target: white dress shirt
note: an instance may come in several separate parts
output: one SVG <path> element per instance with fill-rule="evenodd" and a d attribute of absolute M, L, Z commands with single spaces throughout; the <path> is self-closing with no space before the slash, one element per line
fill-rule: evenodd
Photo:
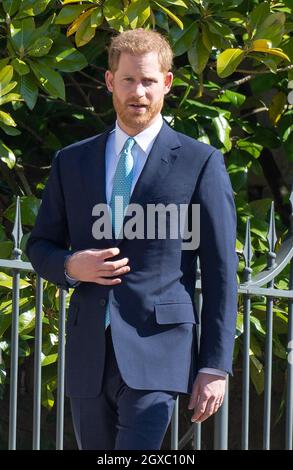
<path fill-rule="evenodd" d="M 162 116 L 160 113 L 153 124 L 135 136 L 134 135 L 135 143 L 131 151 L 134 162 L 131 195 L 138 179 L 145 164 L 154 142 L 163 124 Z M 106 195 L 107 203 L 110 204 L 111 196 L 112 195 L 113 181 L 120 154 L 129 135 L 127 134 L 121 129 L 116 120 L 116 127 L 108 136 L 105 153 L 106 163 Z"/>
<path fill-rule="evenodd" d="M 131 194 L 146 162 L 154 142 L 163 124 L 163 119 L 160 113 L 153 124 L 133 137 L 135 140 L 135 144 L 131 151 L 134 161 L 132 186 L 131 189 Z M 124 132 L 119 126 L 116 120 L 116 126 L 110 133 L 107 140 L 105 152 L 106 174 L 106 198 L 108 205 L 110 203 L 113 185 L 113 181 L 120 154 L 129 135 Z M 203 368 L 198 371 L 214 375 L 227 376 L 225 371 L 212 368 Z M 65 272 L 68 282 L 72 285 L 77 281 L 71 278 Z"/>

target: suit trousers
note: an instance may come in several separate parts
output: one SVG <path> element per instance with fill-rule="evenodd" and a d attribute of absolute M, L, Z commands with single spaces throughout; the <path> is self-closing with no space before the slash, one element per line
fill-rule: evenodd
<path fill-rule="evenodd" d="M 106 356 L 102 391 L 97 397 L 89 398 L 70 398 L 71 409 L 75 434 L 79 450 L 153 450 L 160 449 L 162 442 L 171 419 L 178 392 L 168 391 L 144 390 L 132 389 L 124 382 L 119 371 L 114 351 L 111 333 L 111 325 L 106 329 Z"/>

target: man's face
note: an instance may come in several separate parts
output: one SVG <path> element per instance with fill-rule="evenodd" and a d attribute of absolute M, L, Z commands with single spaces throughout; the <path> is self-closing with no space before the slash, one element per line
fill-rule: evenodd
<path fill-rule="evenodd" d="M 107 71 L 105 75 L 106 84 L 108 89 L 113 95 L 113 104 L 117 114 L 117 120 L 120 127 L 129 135 L 135 135 L 151 125 L 163 107 L 164 97 L 169 91 L 171 87 L 173 78 L 173 74 L 169 72 L 165 74 L 161 72 L 158 56 L 156 52 L 151 52 L 134 56 L 128 53 L 122 53 L 119 60 L 118 68 L 114 73 Z"/>

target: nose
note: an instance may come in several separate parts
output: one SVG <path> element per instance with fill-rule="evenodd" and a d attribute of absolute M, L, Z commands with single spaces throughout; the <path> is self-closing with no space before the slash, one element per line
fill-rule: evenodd
<path fill-rule="evenodd" d="M 136 97 L 143 97 L 145 94 L 145 89 L 142 83 L 140 82 L 141 83 L 136 83 L 134 87 L 134 93 Z"/>

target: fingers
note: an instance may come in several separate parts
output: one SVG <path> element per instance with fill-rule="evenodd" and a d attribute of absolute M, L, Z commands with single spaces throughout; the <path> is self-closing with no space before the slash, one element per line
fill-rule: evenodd
<path fill-rule="evenodd" d="M 100 278 L 101 277 L 97 278 L 95 282 L 98 284 L 105 285 L 116 285 L 121 283 L 122 282 L 121 279 L 117 278 L 114 279 Z"/>
<path fill-rule="evenodd" d="M 202 421 L 201 417 L 205 414 L 207 406 L 209 401 L 207 397 L 201 396 L 198 401 L 196 407 L 194 408 L 194 412 L 192 417 L 191 420 L 193 422 L 200 422 Z"/>
<path fill-rule="evenodd" d="M 102 277 L 114 277 L 122 275 L 127 273 L 130 271 L 130 267 L 128 266 L 124 266 L 118 269 L 104 270 L 99 270 L 99 276 Z"/>
<path fill-rule="evenodd" d="M 111 262 L 109 261 L 105 261 L 105 262 L 101 264 L 100 269 L 104 271 L 110 271 L 114 272 L 114 271 L 118 270 L 126 265 L 129 261 L 129 259 L 125 257 L 125 258 Z"/>
<path fill-rule="evenodd" d="M 198 422 L 202 422 L 209 418 L 210 416 L 214 414 L 217 401 L 216 402 L 216 398 L 210 398 L 209 400 L 202 402 L 198 408 L 197 412 L 193 415 L 192 420 Z"/>
<path fill-rule="evenodd" d="M 191 421 L 199 423 L 204 421 L 218 411 L 224 400 L 225 392 L 226 379 L 221 376 L 216 376 L 212 374 L 203 373 L 199 373 L 194 383 L 192 392 L 188 408 L 193 410 Z"/>
<path fill-rule="evenodd" d="M 194 413 L 191 419 L 192 422 L 195 422 L 200 423 L 204 421 L 217 412 L 222 405 L 223 403 L 223 396 L 222 398 L 216 397 L 210 397 L 208 400 L 207 398 L 203 399 L 199 398 L 198 404 L 194 410 Z"/>
<path fill-rule="evenodd" d="M 104 259 L 111 258 L 118 255 L 120 252 L 119 248 L 117 247 L 113 247 L 113 248 L 97 250 L 97 253 L 96 251 L 97 257 L 106 260 Z"/>

